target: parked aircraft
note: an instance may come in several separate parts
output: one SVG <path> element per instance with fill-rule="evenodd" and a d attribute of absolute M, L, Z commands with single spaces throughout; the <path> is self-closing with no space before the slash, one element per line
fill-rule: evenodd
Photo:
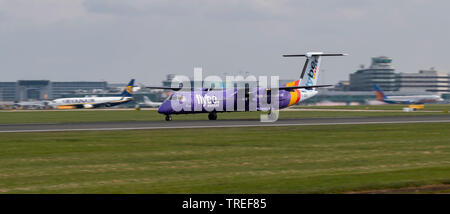
<path fill-rule="evenodd" d="M 440 96 L 436 95 L 422 95 L 402 96 L 385 96 L 384 92 L 375 84 L 374 83 L 374 87 L 376 95 L 377 100 L 387 103 L 392 104 L 419 104 L 432 103 L 436 103 L 444 101 Z"/>
<path fill-rule="evenodd" d="M 59 109 L 63 109 L 86 108 L 110 107 L 122 104 L 129 102 L 133 100 L 133 96 L 132 95 L 133 91 L 134 79 L 132 79 L 128 84 L 121 94 L 115 96 L 109 97 L 89 97 L 65 98 L 55 99 L 48 104 Z"/>
<path fill-rule="evenodd" d="M 14 103 L 14 106 L 17 107 L 23 108 L 40 109 L 45 109 L 48 104 L 51 101 L 42 100 L 44 101 L 23 101 Z"/>
<path fill-rule="evenodd" d="M 136 105 L 141 106 L 145 106 L 154 107 L 158 107 L 162 105 L 162 102 L 154 102 L 147 97 L 148 96 L 143 96 L 144 102 L 141 102 Z"/>
<path fill-rule="evenodd" d="M 256 111 L 268 111 L 270 116 L 272 110 L 285 108 L 315 96 L 318 92 L 315 88 L 331 86 L 332 85 L 317 85 L 318 76 L 320 71 L 319 68 L 322 56 L 343 56 L 347 54 L 328 54 L 320 52 L 307 52 L 309 53 L 298 55 L 282 55 L 285 57 L 306 57 L 306 61 L 304 65 L 299 79 L 277 88 L 247 87 L 243 89 L 233 88 L 221 88 L 217 89 L 203 88 L 198 89 L 194 88 L 187 88 L 189 91 L 183 91 L 186 87 L 146 87 L 154 89 L 165 89 L 176 91 L 170 95 L 166 101 L 159 107 L 158 112 L 165 115 L 166 122 L 172 120 L 171 114 L 208 113 L 209 120 L 216 120 L 219 112 Z M 278 102 L 271 102 L 271 97 L 278 98 Z M 275 95 L 271 96 L 272 91 L 279 92 Z M 279 104 L 277 109 L 273 103 Z"/>

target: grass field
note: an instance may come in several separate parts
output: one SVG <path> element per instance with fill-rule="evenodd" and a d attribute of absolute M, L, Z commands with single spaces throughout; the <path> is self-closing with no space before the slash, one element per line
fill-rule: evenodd
<path fill-rule="evenodd" d="M 0 133 L 0 193 L 333 193 L 416 186 L 446 184 L 450 184 L 450 123 L 428 123 L 426 124 L 406 124 L 274 127 L 189 129 L 165 130 L 60 132 L 56 133 Z"/>
<path fill-rule="evenodd" d="M 122 110 L 118 111 L 114 110 L 88 110 L 86 111 L 29 111 L 25 112 L 19 111 L 0 112 L 0 124 L 44 123 L 63 123 L 86 122 L 101 122 L 124 121 L 147 121 L 164 120 L 164 115 L 159 114 L 154 110 L 137 111 L 135 110 Z M 443 112 L 386 112 L 360 112 L 356 111 L 352 112 L 311 111 L 280 111 L 280 118 L 301 118 L 324 117 L 336 118 L 337 117 L 359 117 L 382 116 L 407 116 L 430 115 L 443 115 Z M 235 112 L 231 113 L 222 113 L 218 114 L 218 120 L 229 119 L 258 119 L 263 112 Z M 174 115 L 173 120 L 207 120 L 207 114 L 194 114 L 189 115 Z"/>

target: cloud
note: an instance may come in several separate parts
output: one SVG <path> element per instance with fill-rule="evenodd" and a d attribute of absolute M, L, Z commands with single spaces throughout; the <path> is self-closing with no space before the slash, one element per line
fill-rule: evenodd
<path fill-rule="evenodd" d="M 83 4 L 84 0 L 0 0 L 0 31 L 12 31 L 43 28 L 42 27 L 54 25 L 66 25 L 70 23 L 88 24 L 94 22 L 101 22 L 112 19 L 110 18 L 112 17 L 101 14 L 93 14 L 88 12 Z"/>
<path fill-rule="evenodd" d="M 123 16 L 196 16 L 198 17 L 237 20 L 241 20 L 271 17 L 281 17 L 286 15 L 288 8 L 284 6 L 287 0 L 272 1 L 250 0 L 246 1 L 238 0 L 215 0 L 217 1 L 203 0 L 180 1 L 176 0 L 131 0 L 127 1 L 119 0 L 86 0 L 83 5 L 84 5 L 87 11 L 94 13 L 102 13 Z"/>
<path fill-rule="evenodd" d="M 86 15 L 85 11 L 81 4 L 82 0 L 61 1 L 59 0 L 0 0 L 0 12 L 4 15 L 2 16 L 10 21 L 20 21 L 25 23 L 34 24 L 50 24 L 56 22 L 67 20 L 77 19 Z"/>
<path fill-rule="evenodd" d="M 131 16 L 141 15 L 152 11 L 148 11 L 148 5 L 150 5 L 155 1 L 144 1 L 134 0 L 130 1 L 114 0 L 84 0 L 83 5 L 88 12 L 95 13 L 100 13 L 116 15 L 133 15 Z"/>
<path fill-rule="evenodd" d="M 443 15 L 450 4 L 446 1 L 400 0 L 396 1 L 380 0 L 342 0 L 338 1 L 308 0 L 0 0 L 0 70 L 6 73 L 3 78 L 10 80 L 29 78 L 69 80 L 103 79 L 117 81 L 133 76 L 144 81 L 150 80 L 158 84 L 166 73 L 190 74 L 192 66 L 205 65 L 205 71 L 214 74 L 244 70 L 256 75 L 271 74 L 280 74 L 282 78 L 296 78 L 301 61 L 281 59 L 280 55 L 286 53 L 302 53 L 309 50 L 337 52 L 348 52 L 351 56 L 343 58 L 326 58 L 322 67 L 327 70 L 327 82 L 348 78 L 347 74 L 354 71 L 359 64 L 370 62 L 370 57 L 383 54 L 393 57 L 397 68 L 405 72 L 413 72 L 424 67 L 434 66 L 449 69 L 450 65 L 445 56 L 450 44 L 447 40 L 450 30 L 444 27 L 450 22 L 450 16 Z"/>
<path fill-rule="evenodd" d="M 339 15 L 348 19 L 353 20 L 358 19 L 366 15 L 367 15 L 367 11 L 363 9 L 349 8 L 337 8 L 337 11 Z"/>

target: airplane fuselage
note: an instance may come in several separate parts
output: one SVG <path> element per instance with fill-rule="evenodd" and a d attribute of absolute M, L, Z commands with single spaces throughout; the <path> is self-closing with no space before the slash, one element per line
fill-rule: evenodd
<path fill-rule="evenodd" d="M 64 98 L 56 99 L 48 104 L 57 108 L 62 108 L 66 107 L 71 108 L 88 108 L 105 107 L 109 107 L 117 105 L 126 103 L 131 101 L 134 99 L 131 97 L 123 97 L 118 96 L 114 97 L 91 97 L 69 98 Z"/>
<path fill-rule="evenodd" d="M 387 103 L 396 104 L 417 104 L 436 103 L 441 102 L 444 100 L 442 98 L 436 95 L 419 95 L 415 96 L 390 96 L 386 97 L 383 101 Z"/>
<path fill-rule="evenodd" d="M 271 107 L 270 93 L 266 89 L 250 88 L 246 94 L 244 90 L 231 89 L 215 90 L 208 91 L 204 89 L 196 91 L 182 91 L 173 93 L 159 108 L 158 112 L 166 115 L 177 114 L 206 113 L 214 111 L 217 112 L 228 112 L 251 111 L 269 111 L 275 107 Z M 294 90 L 278 90 L 278 96 L 271 96 L 278 98 L 279 110 L 293 105 L 299 102 L 310 98 L 317 94 L 317 90 L 292 89 Z"/>

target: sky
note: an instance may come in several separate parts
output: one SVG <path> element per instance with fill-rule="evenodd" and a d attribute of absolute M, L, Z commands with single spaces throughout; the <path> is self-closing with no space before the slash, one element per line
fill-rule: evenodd
<path fill-rule="evenodd" d="M 279 75 L 281 79 L 297 79 L 305 59 L 283 58 L 282 54 L 301 54 L 311 50 L 334 53 L 349 53 L 347 57 L 328 57 L 322 60 L 321 67 L 324 71 L 318 82 L 322 84 L 333 84 L 341 80 L 348 80 L 348 75 L 358 69 L 361 64 L 370 65 L 371 57 L 382 55 L 392 57 L 394 66 L 398 72 L 410 73 L 433 67 L 444 73 L 450 72 L 449 52 L 450 48 L 450 16 L 446 13 L 450 6 L 450 1 L 430 0 L 339 0 L 126 0 L 0 0 L 0 81 L 15 81 L 21 79 L 48 79 L 54 81 L 94 81 L 125 82 L 134 77 L 138 83 L 159 85 L 168 73 L 192 76 L 194 67 L 203 67 L 204 75 L 235 75 L 248 73 L 254 75 Z"/>

